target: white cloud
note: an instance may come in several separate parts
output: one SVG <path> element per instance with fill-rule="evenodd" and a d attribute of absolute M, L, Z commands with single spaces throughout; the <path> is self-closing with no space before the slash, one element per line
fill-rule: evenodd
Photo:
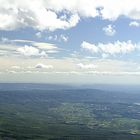
<path fill-rule="evenodd" d="M 6 72 L 14 74 L 18 73 L 15 71 L 10 71 L 12 70 Z"/>
<path fill-rule="evenodd" d="M 121 16 L 125 16 L 132 19 L 140 19 L 140 9 L 139 0 L 122 0 L 124 1 L 120 0 L 115 0 L 117 1 L 110 0 L 102 1 L 104 0 L 99 0 L 100 4 L 98 4 L 102 7 L 101 14 L 103 19 L 115 20 L 119 17 Z"/>
<path fill-rule="evenodd" d="M 28 56 L 43 57 L 47 57 L 47 54 L 52 53 L 56 53 L 60 52 L 60 49 L 54 44 L 43 42 L 37 42 L 29 40 L 11 40 L 7 38 L 1 38 L 0 45 L 0 55 L 3 56 L 17 56 L 21 55 Z M 22 44 L 27 44 L 29 45 L 22 46 Z"/>
<path fill-rule="evenodd" d="M 115 35 L 116 31 L 117 30 L 115 30 L 113 25 L 107 25 L 107 26 L 103 28 L 103 32 L 104 31 L 106 35 L 111 36 Z"/>
<path fill-rule="evenodd" d="M 17 20 L 15 16 L 13 15 L 9 15 L 5 13 L 0 13 L 0 20 L 1 18 L 0 29 L 3 30 L 11 30 L 15 28 L 16 28 L 17 24 L 16 26 L 17 23 L 16 22 Z M 1 8 L 1 10 L 2 10 L 2 9 Z"/>
<path fill-rule="evenodd" d="M 58 37 L 57 35 L 52 36 L 54 35 L 50 36 L 49 35 L 48 40 L 52 40 L 55 41 L 59 38 Z"/>
<path fill-rule="evenodd" d="M 131 41 L 123 42 L 117 41 L 113 43 L 103 44 L 99 43 L 101 44 L 98 44 L 98 46 L 101 50 L 102 51 L 105 53 L 112 54 L 110 55 L 121 54 L 125 54 L 130 53 L 135 50 L 137 45 L 132 43 Z"/>
<path fill-rule="evenodd" d="M 39 49 L 46 50 L 58 50 L 59 48 L 54 44 L 49 43 L 45 42 L 38 42 L 30 40 L 11 40 L 7 39 L 8 41 L 8 43 L 21 43 L 28 44 L 28 43 L 32 45 L 33 46 L 34 46 Z"/>
<path fill-rule="evenodd" d="M 76 65 L 81 69 L 95 69 L 99 66 L 92 64 L 86 64 L 80 63 Z"/>
<path fill-rule="evenodd" d="M 6 55 L 8 52 L 5 50 L 0 50 L 0 55 Z"/>
<path fill-rule="evenodd" d="M 51 65 L 47 65 L 39 63 L 39 64 L 36 65 L 35 68 L 42 69 L 53 69 L 53 66 Z"/>
<path fill-rule="evenodd" d="M 61 40 L 65 42 L 69 41 L 68 40 L 68 36 L 66 36 L 62 34 L 61 33 L 60 38 Z"/>
<path fill-rule="evenodd" d="M 129 26 L 140 27 L 140 23 L 136 21 L 133 21 L 129 23 Z"/>
<path fill-rule="evenodd" d="M 69 37 L 63 34 L 59 35 L 54 35 L 48 36 L 47 40 L 48 38 L 48 40 L 57 41 L 62 42 L 60 41 L 67 42 L 69 38 L 67 38 Z"/>
<path fill-rule="evenodd" d="M 1 40 L 2 43 L 8 43 L 9 41 L 9 39 L 4 37 L 2 37 Z"/>
<path fill-rule="evenodd" d="M 78 13 L 80 16 L 87 17 L 94 17 L 98 15 L 98 10 L 97 12 L 96 7 L 100 6 L 98 5 L 98 1 L 96 0 L 73 0 L 69 1 L 59 0 L 60 1 L 54 0 L 52 0 L 48 2 L 48 7 L 56 11 L 61 11 L 65 9 L 65 10 L 70 11 L 74 13 Z"/>
<path fill-rule="evenodd" d="M 32 77 L 34 73 L 35 74 L 48 74 L 53 74 L 58 73 L 56 74 L 61 74 L 61 73 L 65 75 L 65 74 L 69 75 L 71 74 L 90 75 L 94 74 L 103 75 L 138 75 L 139 71 L 138 66 L 140 65 L 138 61 L 138 63 L 135 63 L 131 61 L 124 61 L 112 59 L 88 59 L 80 57 L 81 58 L 68 58 L 62 59 L 64 58 L 53 59 L 47 58 L 47 61 L 45 58 L 41 59 L 39 57 L 35 59 L 31 57 L 30 59 L 25 59 L 22 57 L 13 57 L 9 59 L 9 57 L 3 57 L 5 58 L 0 57 L 0 63 L 1 67 L 0 68 L 0 72 L 5 73 L 5 74 L 10 72 L 8 71 L 14 71 L 18 74 L 26 73 L 30 73 Z M 12 66 L 20 66 L 20 69 L 11 69 Z M 64 67 L 59 67 L 62 66 Z"/>
<path fill-rule="evenodd" d="M 13 39 L 15 40 L 10 40 L 10 42 L 19 43 L 35 43 L 35 41 L 29 40 L 17 39 Z"/>
<path fill-rule="evenodd" d="M 96 45 L 95 44 L 91 44 L 87 42 L 83 41 L 83 43 L 81 45 L 82 48 L 87 50 L 93 53 L 97 53 L 113 55 L 120 54 L 125 54 L 130 53 L 134 51 L 139 48 L 139 45 L 137 44 L 133 44 L 132 41 L 128 40 L 130 41 L 124 42 L 117 41 L 113 43 L 108 43 L 106 44 L 100 43 Z"/>
<path fill-rule="evenodd" d="M 57 50 L 59 48 L 54 44 L 53 44 L 42 42 L 35 42 L 33 43 L 32 44 L 32 45 L 37 47 L 38 49 L 47 50 Z"/>
<path fill-rule="evenodd" d="M 45 51 L 50 54 L 59 53 L 59 51 L 57 50 L 47 50 L 49 51 Z"/>
<path fill-rule="evenodd" d="M 49 40 L 52 40 L 53 38 L 53 36 L 50 36 L 46 38 Z"/>
<path fill-rule="evenodd" d="M 65 29 L 70 28 L 76 25 L 79 21 L 79 17 L 77 13 L 71 13 L 70 11 L 69 17 L 65 18 L 67 19 L 62 19 L 57 15 L 58 13 L 53 10 L 51 9 L 53 8 L 48 8 L 48 5 L 49 1 L 46 2 L 45 0 L 37 1 L 39 0 L 29 0 L 31 1 L 25 0 L 19 0 L 21 1 L 13 0 L 12 2 L 12 4 L 10 0 L 1 0 L 0 3 L 0 20 L 1 18 L 0 29 L 3 30 L 11 30 L 22 27 L 32 27 L 41 31 L 47 29 L 53 31 L 57 29 Z"/>
<path fill-rule="evenodd" d="M 11 66 L 12 69 L 20 69 L 22 67 L 18 66 L 14 65 L 16 66 Z"/>
<path fill-rule="evenodd" d="M 41 38 L 42 36 L 41 32 L 38 32 L 35 34 L 37 38 Z"/>
<path fill-rule="evenodd" d="M 57 29 L 67 29 L 76 26 L 77 24 L 80 20 L 80 18 L 86 17 L 86 18 L 90 17 L 94 18 L 98 16 L 99 16 L 103 19 L 114 20 L 121 16 L 125 16 L 132 19 L 136 20 L 140 20 L 140 7 L 139 0 L 115 0 L 117 1 L 111 0 L 105 0 L 107 1 L 101 0 L 72 0 L 68 1 L 62 0 L 14 0 L 11 3 L 11 0 L 1 0 L 0 3 L 0 18 L 1 20 L 0 25 L 0 29 L 3 30 L 12 30 L 17 28 L 30 27 L 41 31 L 46 29 L 52 31 L 56 30 Z"/>
<path fill-rule="evenodd" d="M 103 53 L 102 56 L 103 59 L 105 59 L 109 57 L 109 55 L 105 53 Z"/>
<path fill-rule="evenodd" d="M 95 45 L 87 42 L 85 41 L 83 41 L 82 45 L 81 43 L 81 48 L 91 51 L 93 53 L 98 53 L 99 52 L 99 48 Z"/>
<path fill-rule="evenodd" d="M 26 46 L 18 48 L 17 51 L 18 52 L 23 55 L 26 56 L 47 56 L 46 52 L 45 51 L 41 51 L 37 48 L 31 46 L 27 46 L 26 44 Z"/>

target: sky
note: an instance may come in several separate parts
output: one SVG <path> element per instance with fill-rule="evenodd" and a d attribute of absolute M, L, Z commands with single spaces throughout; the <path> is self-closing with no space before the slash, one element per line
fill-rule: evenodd
<path fill-rule="evenodd" d="M 3 83 L 11 82 L 30 83 L 54 83 L 65 84 L 69 83 L 74 84 L 140 84 L 140 6 L 140 0 L 68 0 L 70 1 L 62 0 L 0 0 L 0 82 Z"/>

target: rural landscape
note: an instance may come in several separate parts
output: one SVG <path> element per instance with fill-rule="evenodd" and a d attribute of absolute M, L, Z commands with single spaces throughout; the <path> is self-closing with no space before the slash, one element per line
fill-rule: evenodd
<path fill-rule="evenodd" d="M 25 87 L 24 89 L 16 88 L 16 84 L 10 84 L 10 89 L 12 85 L 14 87 L 12 90 L 7 88 L 8 90 L 1 88 L 0 93 L 0 140 L 88 140 L 140 140 L 140 98 L 138 93 L 120 92 L 107 91 L 96 89 L 75 89 L 77 88 L 70 89 L 64 87 L 64 89 L 54 86 L 54 89 L 51 87 L 47 90 L 39 85 L 34 85 L 30 84 L 31 88 L 25 84 L 18 84 L 18 87 Z M 6 84 L 3 85 L 2 87 L 6 87 Z M 38 87 L 37 89 L 33 89 L 34 87 Z"/>

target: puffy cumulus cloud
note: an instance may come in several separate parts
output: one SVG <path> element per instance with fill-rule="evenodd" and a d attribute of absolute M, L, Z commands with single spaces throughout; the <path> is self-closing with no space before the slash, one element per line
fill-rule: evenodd
<path fill-rule="evenodd" d="M 60 12 L 64 10 L 74 13 L 76 13 L 80 15 L 80 16 L 87 17 L 95 17 L 100 14 L 98 12 L 96 9 L 99 5 L 99 4 L 98 0 L 73 0 L 69 1 L 59 0 L 60 1 L 55 0 L 52 0 L 48 2 L 47 0 L 46 3 L 47 3 L 49 8 L 56 11 Z"/>
<path fill-rule="evenodd" d="M 97 65 L 91 64 L 86 64 L 80 63 L 76 65 L 81 69 L 94 69 L 98 67 Z"/>
<path fill-rule="evenodd" d="M 115 35 L 116 31 L 114 28 L 116 28 L 112 25 L 107 25 L 107 26 L 103 28 L 103 32 L 104 31 L 106 35 L 111 36 Z"/>
<path fill-rule="evenodd" d="M 58 10 L 56 11 L 60 11 L 64 9 L 75 12 L 80 13 L 78 14 L 84 17 L 93 17 L 100 16 L 104 19 L 115 20 L 119 17 L 121 16 L 125 16 L 134 19 L 140 19 L 140 9 L 139 0 L 119 0 L 113 1 L 115 0 L 72 0 L 69 2 L 62 0 L 59 1 L 55 0 L 51 0 L 49 4 L 50 6 L 48 7 Z"/>
<path fill-rule="evenodd" d="M 133 21 L 129 23 L 129 26 L 140 27 L 140 23 L 136 21 Z"/>
<path fill-rule="evenodd" d="M 67 9 L 66 10 L 78 13 L 80 16 L 85 17 L 93 17 L 99 16 L 103 18 L 103 19 L 116 20 L 118 17 L 123 16 L 130 17 L 128 18 L 135 19 L 140 19 L 140 9 L 139 0 L 119 0 L 83 0 L 72 0 L 68 2 L 69 1 L 59 0 L 60 1 L 54 0 L 50 0 L 52 1 L 48 2 L 49 8 L 55 9 L 57 11 L 62 11 L 63 9 Z"/>
<path fill-rule="evenodd" d="M 51 65 L 47 65 L 40 63 L 36 65 L 35 68 L 42 69 L 53 69 L 53 66 Z"/>
<path fill-rule="evenodd" d="M 124 42 L 117 41 L 113 43 L 103 44 L 99 43 L 101 44 L 98 44 L 98 46 L 100 49 L 100 50 L 104 52 L 112 55 L 117 54 L 124 54 L 129 53 L 135 50 L 137 46 L 138 45 L 134 44 L 130 41 Z"/>
<path fill-rule="evenodd" d="M 140 9 L 139 0 L 122 0 L 124 1 L 120 0 L 112 1 L 114 0 L 109 0 L 103 1 L 105 0 L 99 0 L 99 3 L 101 4 L 99 4 L 101 8 L 100 12 L 103 19 L 115 20 L 119 17 L 121 16 L 125 16 L 132 19 L 140 19 Z"/>
<path fill-rule="evenodd" d="M 33 28 L 41 31 L 46 29 L 52 31 L 56 30 L 57 29 L 67 29 L 76 26 L 78 22 L 79 22 L 81 17 L 91 17 L 93 18 L 99 16 L 103 19 L 114 20 L 121 16 L 125 16 L 130 18 L 133 19 L 140 19 L 140 9 L 139 0 L 115 0 L 117 1 L 111 0 L 71 0 L 69 1 L 61 0 L 13 0 L 1 0 L 0 3 L 0 20 L 1 18 L 0 29 L 3 30 L 11 30 L 22 27 L 33 27 Z"/>
<path fill-rule="evenodd" d="M 93 53 L 95 53 L 102 54 L 104 58 L 104 54 L 106 54 L 106 56 L 105 57 L 109 55 L 124 54 L 130 53 L 134 51 L 139 48 L 139 45 L 137 44 L 133 44 L 130 39 L 129 41 L 125 42 L 115 41 L 117 42 L 111 43 L 106 43 L 108 44 L 101 43 L 97 44 L 97 45 L 89 43 L 84 41 L 81 45 L 82 48 L 86 50 L 88 50 Z"/>
<path fill-rule="evenodd" d="M 30 26 L 41 31 L 47 29 L 52 31 L 56 29 L 65 29 L 70 28 L 74 26 L 78 23 L 80 18 L 79 17 L 77 13 L 70 13 L 68 14 L 66 19 L 61 19 L 58 14 L 58 13 L 53 10 L 46 5 L 49 5 L 49 0 L 45 1 L 46 0 L 39 0 L 41 1 L 35 0 L 13 0 L 12 2 L 9 0 L 1 0 L 0 3 L 0 20 L 1 18 L 0 29 L 3 30 L 11 30 L 22 27 L 26 27 Z"/>
<path fill-rule="evenodd" d="M 26 46 L 18 48 L 17 49 L 16 51 L 21 54 L 25 56 L 47 56 L 46 52 L 45 51 L 41 51 L 37 48 L 36 47 L 28 46 L 26 44 Z"/>
<path fill-rule="evenodd" d="M 85 41 L 83 41 L 82 45 L 81 43 L 81 48 L 83 48 L 83 49 L 91 51 L 93 53 L 98 53 L 99 52 L 99 48 L 95 45 L 87 42 Z"/>
<path fill-rule="evenodd" d="M 0 20 L 1 18 L 0 29 L 3 30 L 11 30 L 17 27 L 16 21 L 17 21 L 15 16 L 6 14 L 0 13 Z"/>

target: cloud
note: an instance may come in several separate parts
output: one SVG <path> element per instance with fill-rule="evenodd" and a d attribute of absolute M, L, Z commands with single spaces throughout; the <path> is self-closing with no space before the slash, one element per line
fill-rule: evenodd
<path fill-rule="evenodd" d="M 30 40 L 9 40 L 9 43 L 19 43 L 30 44 L 35 47 L 39 49 L 46 50 L 58 50 L 59 48 L 54 44 L 43 42 L 38 42 Z"/>
<path fill-rule="evenodd" d="M 49 35 L 48 40 L 52 40 L 55 41 L 59 38 L 58 37 L 57 35 L 52 35 L 54 36 L 50 36 Z"/>
<path fill-rule="evenodd" d="M 32 56 L 30 59 L 24 59 L 24 57 L 13 57 L 9 59 L 9 57 L 3 57 L 5 58 L 0 57 L 0 63 L 1 67 L 0 68 L 0 72 L 5 73 L 5 74 L 9 72 L 7 71 L 14 71 L 17 73 L 29 73 L 33 76 L 34 73 L 39 74 L 49 72 L 48 74 L 55 74 L 55 72 L 59 74 L 63 73 L 64 74 L 86 74 L 90 75 L 94 74 L 103 75 L 127 75 L 138 74 L 139 71 L 138 66 L 140 65 L 139 62 L 137 63 L 131 61 L 125 60 L 124 61 L 112 59 L 91 59 L 93 60 L 89 59 L 80 57 L 78 58 L 59 58 L 55 59 L 47 58 L 48 59 L 44 58 L 40 59 L 38 56 L 35 60 Z M 17 68 L 20 67 L 20 69 Z M 64 67 L 59 67 L 62 66 Z"/>
<path fill-rule="evenodd" d="M 42 69 L 53 69 L 53 66 L 51 65 L 47 65 L 39 63 L 39 64 L 36 65 L 35 68 Z"/>
<path fill-rule="evenodd" d="M 41 31 L 44 30 L 48 30 L 53 31 L 57 29 L 66 29 L 70 28 L 74 26 L 78 23 L 80 18 L 79 17 L 77 13 L 71 13 L 66 17 L 68 18 L 64 19 L 59 18 L 58 13 L 53 10 L 51 9 L 53 8 L 48 8 L 48 5 L 49 1 L 46 2 L 45 0 L 37 1 L 39 0 L 29 0 L 31 1 L 25 0 L 19 0 L 21 1 L 13 0 L 12 2 L 12 4 L 10 0 L 3 1 L 5 0 L 1 0 L 0 3 L 0 20 L 1 18 L 0 29 L 3 30 L 13 30 L 17 28 L 30 27 L 34 28 Z"/>
<path fill-rule="evenodd" d="M 89 18 L 89 17 L 93 18 L 97 17 L 97 16 L 102 18 L 100 19 L 116 20 L 118 17 L 123 16 L 127 17 L 131 19 L 138 20 L 140 19 L 140 9 L 139 0 L 115 0 L 117 1 L 111 0 L 74 0 L 67 1 L 61 0 L 28 0 L 13 0 L 12 2 L 9 0 L 1 0 L 0 3 L 0 20 L 1 18 L 0 26 L 0 30 L 13 30 L 18 28 L 22 28 L 31 27 L 34 29 L 41 30 L 39 31 L 48 30 L 53 31 L 57 29 L 68 29 L 77 25 L 82 18 Z"/>
<path fill-rule="evenodd" d="M 132 0 L 134 1 L 130 0 L 119 0 L 115 1 L 111 0 L 102 1 L 104 0 L 99 0 L 100 6 L 101 8 L 102 6 L 101 12 L 100 10 L 101 14 L 101 15 L 103 19 L 116 20 L 118 17 L 123 16 L 127 17 L 131 19 L 140 19 L 140 11 L 139 0 Z"/>
<path fill-rule="evenodd" d="M 60 35 L 54 35 L 48 36 L 47 40 L 48 39 L 49 40 L 63 42 L 61 41 L 66 42 L 67 42 L 69 38 L 67 38 L 69 37 L 63 34 Z"/>
<path fill-rule="evenodd" d="M 4 37 L 2 37 L 1 40 L 2 43 L 8 43 L 9 41 L 9 39 Z"/>
<path fill-rule="evenodd" d="M 140 23 L 136 21 L 133 21 L 129 23 L 129 26 L 140 27 Z"/>
<path fill-rule="evenodd" d="M 35 41 L 30 40 L 18 39 L 13 39 L 15 40 L 10 40 L 11 43 L 35 43 Z"/>
<path fill-rule="evenodd" d="M 14 65 L 16 66 L 11 66 L 12 69 L 20 69 L 22 67 L 18 66 Z"/>
<path fill-rule="evenodd" d="M 7 54 L 9 53 L 5 50 L 0 50 L 0 55 L 2 56 Z"/>
<path fill-rule="evenodd" d="M 30 46 L 25 45 L 24 47 L 17 48 L 17 52 L 25 56 L 47 56 L 46 52 L 45 51 L 41 51 L 37 48 Z"/>
<path fill-rule="evenodd" d="M 87 42 L 85 41 L 83 41 L 82 45 L 81 43 L 81 48 L 92 52 L 93 53 L 98 53 L 99 52 L 99 48 L 95 45 Z"/>
<path fill-rule="evenodd" d="M 16 49 L 19 47 L 14 44 L 9 43 L 5 42 L 7 43 L 0 43 L 0 54 L 4 56 L 7 56 L 16 55 L 17 51 L 16 53 Z"/>
<path fill-rule="evenodd" d="M 109 57 L 109 55 L 105 53 L 103 53 L 102 56 L 103 59 L 105 59 Z"/>
<path fill-rule="evenodd" d="M 81 69 L 96 69 L 97 67 L 97 65 L 91 64 L 86 64 L 80 63 L 76 65 Z"/>
<path fill-rule="evenodd" d="M 137 44 L 133 44 L 131 40 L 130 40 L 126 42 L 115 41 L 117 42 L 111 43 L 106 43 L 108 44 L 100 43 L 96 44 L 98 45 L 93 44 L 83 41 L 82 45 L 81 43 L 81 48 L 82 48 L 91 52 L 94 53 L 103 54 L 101 55 L 105 54 L 112 55 L 123 54 L 127 54 L 132 52 L 139 48 L 139 45 Z"/>
<path fill-rule="evenodd" d="M 113 25 L 107 25 L 107 26 L 103 28 L 103 32 L 104 31 L 106 35 L 111 36 L 115 35 L 116 31 L 117 30 L 115 30 Z"/>
<path fill-rule="evenodd" d="M 42 42 L 36 42 L 32 43 L 32 45 L 37 47 L 38 49 L 49 50 L 55 50 L 59 48 L 56 46 L 56 45 L 48 43 Z"/>
<path fill-rule="evenodd" d="M 1 38 L 0 43 L 0 55 L 3 56 L 17 56 L 22 55 L 30 57 L 30 56 L 33 57 L 31 56 L 40 57 L 47 57 L 47 54 L 54 53 L 59 53 L 60 51 L 60 49 L 54 44 L 43 42 L 37 42 L 30 40 L 11 40 L 7 38 Z M 23 47 L 23 44 L 27 44 L 25 45 Z"/>
<path fill-rule="evenodd" d="M 65 10 L 73 12 L 71 13 L 76 13 L 83 17 L 96 17 L 98 15 L 98 11 L 96 9 L 99 5 L 98 6 L 98 1 L 96 0 L 73 0 L 69 1 L 59 0 L 60 1 L 54 0 L 52 0 L 48 2 L 48 7 L 56 11 L 60 11 L 58 12 Z"/>
<path fill-rule="evenodd" d="M 49 53 L 47 54 L 52 54 L 59 53 L 59 51 L 57 50 L 49 50 L 45 52 Z"/>
<path fill-rule="evenodd" d="M 101 50 L 102 51 L 105 53 L 107 53 L 111 55 L 120 54 L 125 54 L 133 52 L 136 48 L 137 45 L 132 43 L 131 41 L 123 42 L 117 41 L 113 43 L 103 44 L 99 43 L 101 44 L 98 44 L 98 46 Z"/>
<path fill-rule="evenodd" d="M 38 32 L 35 34 L 37 38 L 41 38 L 42 36 L 41 32 Z"/>
<path fill-rule="evenodd" d="M 60 40 L 63 40 L 61 41 L 67 42 L 68 40 L 68 36 L 66 36 L 62 34 L 60 36 Z"/>

